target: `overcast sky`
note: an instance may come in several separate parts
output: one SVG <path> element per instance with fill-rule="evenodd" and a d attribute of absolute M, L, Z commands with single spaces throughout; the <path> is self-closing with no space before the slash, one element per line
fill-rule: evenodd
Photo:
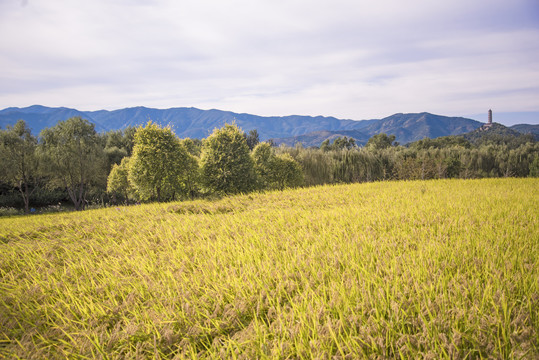
<path fill-rule="evenodd" d="M 495 112 L 539 112 L 539 0 L 206 0 L 0 0 L 0 107 L 40 105 L 73 107 L 80 110 L 117 109 L 131 106 L 212 108 L 263 115 L 320 115 L 354 119 L 382 118 L 397 112 L 430 112 L 442 115 L 463 116 L 473 114 L 486 114 L 490 107 Z"/>

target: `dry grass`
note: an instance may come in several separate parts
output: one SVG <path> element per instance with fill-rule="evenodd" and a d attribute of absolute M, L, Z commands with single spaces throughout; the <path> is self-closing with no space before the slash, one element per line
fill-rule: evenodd
<path fill-rule="evenodd" d="M 131 359 L 142 358 L 316 358 L 320 359 L 393 358 L 469 359 L 484 358 L 539 358 L 539 192 L 538 179 L 488 179 L 467 181 L 390 182 L 310 188 L 233 197 L 213 202 L 201 201 L 114 208 L 75 213 L 0 219 L 0 357 L 33 359 L 81 358 Z"/>

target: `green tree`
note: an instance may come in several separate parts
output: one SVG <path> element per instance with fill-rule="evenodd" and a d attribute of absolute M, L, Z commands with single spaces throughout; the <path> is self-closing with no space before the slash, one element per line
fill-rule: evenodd
<path fill-rule="evenodd" d="M 213 132 L 204 142 L 201 158 L 201 171 L 202 181 L 207 190 L 219 193 L 228 194 L 248 192 L 254 189 L 256 185 L 256 181 L 253 163 L 246 140 L 241 130 L 234 124 L 226 124 L 223 128 L 214 130 Z"/>
<path fill-rule="evenodd" d="M 327 139 L 323 141 L 320 146 L 320 150 L 326 152 L 331 150 L 331 147 L 329 139 Z"/>
<path fill-rule="evenodd" d="M 535 155 L 535 156 L 532 162 L 530 163 L 529 168 L 529 176 L 532 177 L 539 177 L 539 155 Z"/>
<path fill-rule="evenodd" d="M 187 193 L 185 182 L 188 173 L 196 170 L 190 168 L 192 164 L 190 155 L 169 127 L 163 128 L 149 121 L 145 127 L 139 127 L 134 137 L 135 143 L 129 169 L 128 177 L 138 196 L 143 200 L 154 200 L 160 201 L 174 198 L 178 194 L 182 195 Z"/>
<path fill-rule="evenodd" d="M 45 129 L 40 134 L 41 140 L 40 149 L 46 160 L 46 170 L 50 187 L 61 186 L 65 188 L 76 210 L 83 210 L 87 202 L 86 196 L 90 187 L 95 185 L 102 186 L 106 181 L 106 162 L 103 150 L 93 124 L 79 117 L 74 117 L 65 121 L 61 121 L 56 126 Z"/>
<path fill-rule="evenodd" d="M 128 205 L 129 201 L 129 197 L 134 191 L 128 179 L 130 157 L 124 157 L 119 164 L 114 164 L 108 177 L 107 184 L 107 191 L 114 196 L 119 193 L 125 200 Z"/>
<path fill-rule="evenodd" d="M 29 207 L 30 197 L 36 189 L 39 176 L 38 159 L 36 151 L 37 147 L 37 138 L 31 135 L 31 131 L 27 126 L 24 120 L 19 120 L 13 127 L 8 126 L 6 130 L 0 130 L 0 168 L 0 179 L 8 184 L 17 188 L 21 195 L 24 205 L 26 214 L 30 211 Z"/>
<path fill-rule="evenodd" d="M 451 178 L 455 178 L 459 176 L 461 169 L 462 165 L 460 159 L 456 157 L 451 156 L 445 158 L 444 163 L 446 166 L 446 173 L 447 177 Z"/>
<path fill-rule="evenodd" d="M 184 138 L 186 139 L 181 139 L 180 142 L 186 149 L 190 154 L 196 157 L 199 157 L 201 153 L 202 147 L 202 141 L 199 139 Z"/>
<path fill-rule="evenodd" d="M 337 150 L 350 149 L 356 146 L 355 141 L 353 138 L 349 138 L 345 137 L 340 137 L 336 138 L 331 146 L 332 151 L 333 150 Z"/>
<path fill-rule="evenodd" d="M 304 181 L 302 169 L 298 162 L 293 159 L 289 154 L 281 154 L 274 157 L 271 168 L 270 179 L 273 186 L 280 190 L 289 187 L 295 187 L 303 185 Z"/>
<path fill-rule="evenodd" d="M 259 140 L 259 135 L 257 130 L 255 129 L 249 131 L 248 136 L 246 133 L 246 141 L 249 148 L 252 151 L 260 141 Z"/>
<path fill-rule="evenodd" d="M 257 183 L 259 189 L 266 189 L 270 187 L 271 180 L 270 175 L 272 171 L 272 162 L 275 157 L 273 152 L 273 148 L 268 143 L 262 142 L 264 143 L 260 143 L 253 149 L 252 156 L 254 163 L 254 167 L 257 177 Z"/>
<path fill-rule="evenodd" d="M 122 158 L 131 156 L 134 143 L 134 135 L 136 131 L 135 127 L 130 126 L 122 130 L 112 130 L 100 135 L 103 139 L 105 152 L 108 162 L 108 170 L 110 170 L 114 164 L 120 164 Z"/>
<path fill-rule="evenodd" d="M 366 145 L 367 148 L 372 149 L 383 149 L 388 148 L 397 144 L 393 144 L 394 140 L 395 142 L 395 135 L 392 135 L 388 136 L 388 135 L 384 133 L 380 133 L 371 137 L 368 141 Z"/>
<path fill-rule="evenodd" d="M 257 175 L 258 183 L 260 189 L 277 189 L 282 190 L 287 187 L 295 187 L 303 184 L 303 173 L 301 167 L 297 161 L 292 158 L 290 154 L 283 154 L 275 155 L 274 150 L 268 143 L 260 143 L 255 148 L 252 154 L 255 170 Z"/>

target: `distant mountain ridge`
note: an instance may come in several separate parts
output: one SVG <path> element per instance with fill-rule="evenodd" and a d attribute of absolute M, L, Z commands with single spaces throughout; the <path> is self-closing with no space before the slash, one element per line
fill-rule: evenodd
<path fill-rule="evenodd" d="M 523 134 L 530 134 L 534 135 L 535 139 L 539 141 L 539 125 L 522 124 L 518 124 L 510 127 L 510 128 Z"/>
<path fill-rule="evenodd" d="M 272 140 L 277 144 L 285 144 L 291 146 L 299 142 L 308 147 L 313 146 L 318 146 L 326 139 L 331 139 L 336 137 L 345 136 L 354 138 L 357 145 L 364 145 L 370 137 L 376 134 L 383 133 L 396 136 L 396 140 L 402 144 L 411 142 L 425 138 L 434 138 L 442 136 L 455 135 L 463 134 L 474 130 L 480 127 L 482 123 L 475 120 L 459 117 L 448 117 L 424 112 L 420 113 L 404 114 L 400 113 L 372 122 L 366 126 L 353 131 L 331 131 L 325 134 L 325 138 L 315 133 L 310 133 L 299 136 L 276 139 Z"/>
<path fill-rule="evenodd" d="M 214 128 L 221 127 L 226 123 L 234 122 L 245 131 L 257 129 L 262 141 L 272 138 L 300 135 L 312 131 L 349 129 L 361 128 L 374 120 L 359 121 L 338 119 L 333 117 L 292 115 L 279 117 L 265 117 L 248 114 L 217 110 L 202 110 L 194 108 L 184 108 L 157 109 L 142 107 L 127 108 L 111 111 L 104 110 L 94 111 L 82 111 L 66 108 L 50 108 L 38 105 L 25 108 L 7 108 L 0 111 L 0 126 L 13 125 L 17 120 L 22 119 L 28 123 L 34 134 L 38 134 L 43 128 L 54 126 L 58 122 L 74 116 L 79 116 L 86 119 L 95 124 L 97 131 L 103 131 L 123 129 L 129 126 L 141 126 L 150 120 L 162 126 L 170 125 L 178 137 L 204 138 L 208 136 Z"/>
<path fill-rule="evenodd" d="M 463 134 L 479 128 L 483 123 L 475 120 L 459 117 L 449 117 L 427 113 L 395 114 L 382 119 L 360 120 L 338 119 L 334 117 L 292 115 L 288 116 L 272 116 L 268 117 L 217 110 L 205 110 L 183 107 L 164 109 L 158 109 L 143 107 L 136 107 L 113 110 L 83 111 L 62 107 L 55 108 L 37 105 L 24 108 L 12 107 L 0 110 L 0 127 L 4 128 L 8 125 L 13 125 L 18 119 L 24 119 L 36 136 L 42 129 L 53 126 L 58 122 L 77 115 L 94 123 L 98 132 L 123 129 L 129 126 L 143 125 L 149 120 L 163 126 L 170 125 L 179 138 L 206 138 L 214 128 L 221 127 L 226 123 L 234 122 L 245 131 L 256 129 L 262 141 L 271 139 L 277 144 L 293 145 L 299 141 L 305 146 L 318 146 L 325 140 L 345 136 L 354 138 L 359 145 L 365 144 L 370 137 L 381 132 L 395 135 L 397 141 L 403 144 L 427 137 L 432 138 L 442 136 Z M 537 133 L 538 125 L 514 125 L 516 131 Z"/>

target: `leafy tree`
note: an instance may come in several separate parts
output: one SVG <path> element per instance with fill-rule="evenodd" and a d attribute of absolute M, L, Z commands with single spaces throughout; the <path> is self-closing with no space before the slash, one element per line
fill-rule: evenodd
<path fill-rule="evenodd" d="M 259 140 L 259 135 L 257 130 L 255 129 L 249 131 L 248 135 L 244 135 L 246 136 L 246 141 L 249 148 L 252 151 L 260 141 Z"/>
<path fill-rule="evenodd" d="M 447 156 L 444 160 L 444 164 L 446 165 L 446 176 L 450 178 L 456 178 L 459 176 L 462 166 L 462 164 L 460 160 L 456 154 L 455 154 Z"/>
<path fill-rule="evenodd" d="M 345 135 L 345 137 L 339 137 L 335 139 L 331 147 L 331 149 L 336 150 L 350 149 L 354 147 L 356 144 L 355 145 L 355 141 L 352 137 L 348 139 Z"/>
<path fill-rule="evenodd" d="M 65 188 L 76 210 L 83 210 L 87 202 L 86 195 L 90 186 L 104 184 L 106 180 L 105 165 L 105 158 L 103 150 L 93 124 L 79 117 L 74 117 L 60 122 L 53 127 L 45 129 L 40 133 L 41 141 L 40 148 L 46 160 L 46 172 L 49 178 L 49 187 L 61 186 Z"/>
<path fill-rule="evenodd" d="M 201 158 L 201 170 L 202 182 L 209 191 L 220 193 L 229 194 L 247 192 L 253 190 L 256 186 L 255 181 L 256 181 L 253 163 L 246 140 L 241 130 L 234 124 L 226 124 L 223 128 L 214 130 L 212 134 L 205 140 L 203 147 Z"/>
<path fill-rule="evenodd" d="M 203 140 L 197 139 L 186 138 L 179 141 L 186 149 L 190 156 L 188 157 L 187 162 L 189 171 L 186 172 L 185 182 L 185 186 L 188 197 L 192 199 L 199 195 L 200 189 L 200 179 L 199 164 L 198 164 L 202 149 Z"/>
<path fill-rule="evenodd" d="M 271 180 L 270 175 L 272 171 L 272 162 L 275 157 L 273 152 L 273 148 L 267 143 L 263 142 L 258 144 L 254 149 L 252 153 L 252 157 L 254 162 L 254 167 L 257 177 L 258 184 L 258 188 L 263 189 L 269 188 Z"/>
<path fill-rule="evenodd" d="M 134 143 L 134 136 L 136 132 L 137 128 L 132 126 L 129 126 L 122 130 L 113 130 L 109 131 L 104 134 L 105 140 L 105 149 L 114 148 L 123 149 L 127 155 L 125 156 L 131 156 L 133 151 Z"/>
<path fill-rule="evenodd" d="M 0 130 L 0 168 L 0 179 L 12 186 L 16 187 L 20 193 L 23 200 L 26 214 L 30 212 L 29 205 L 30 197 L 36 189 L 39 175 L 38 163 L 38 159 L 36 151 L 37 147 L 37 138 L 31 135 L 31 131 L 27 126 L 24 120 L 19 120 L 13 127 L 8 126 L 6 130 Z"/>
<path fill-rule="evenodd" d="M 185 138 L 185 139 L 180 140 L 181 143 L 192 156 L 198 157 L 200 156 L 202 148 L 202 140 L 198 139 Z"/>
<path fill-rule="evenodd" d="M 323 141 L 320 146 L 320 150 L 326 152 L 331 150 L 331 147 L 329 139 L 327 139 Z"/>
<path fill-rule="evenodd" d="M 102 134 L 105 152 L 108 162 L 107 170 L 110 170 L 114 164 L 119 164 L 124 157 L 131 156 L 134 143 L 134 135 L 137 128 L 129 126 L 123 130 L 112 130 Z"/>
<path fill-rule="evenodd" d="M 150 200 L 155 199 L 159 202 L 166 199 L 173 199 L 176 194 L 187 194 L 185 180 L 189 172 L 196 170 L 190 168 L 192 164 L 190 156 L 185 148 L 169 127 L 163 128 L 149 121 L 145 127 L 139 127 L 135 134 L 135 144 L 130 164 L 128 177 L 138 196 L 143 200 Z"/>
<path fill-rule="evenodd" d="M 190 199 L 194 199 L 196 197 L 200 194 L 200 186 L 201 178 L 199 168 L 199 159 L 189 153 L 186 159 L 186 164 L 187 170 L 184 179 L 184 185 L 185 193 Z"/>
<path fill-rule="evenodd" d="M 259 187 L 262 189 L 270 188 L 282 190 L 287 187 L 295 187 L 303 184 L 303 173 L 301 167 L 298 162 L 293 159 L 289 154 L 283 154 L 275 155 L 270 145 L 266 143 L 260 143 L 254 148 L 252 156 L 254 161 Z"/>
<path fill-rule="evenodd" d="M 125 149 L 116 147 L 117 146 L 112 146 L 114 147 L 108 147 L 104 149 L 105 154 L 107 159 L 107 169 L 111 169 L 113 165 L 115 165 L 120 164 L 121 160 L 127 156 L 127 152 Z"/>
<path fill-rule="evenodd" d="M 393 143 L 395 140 L 395 135 L 392 135 L 388 136 L 388 135 L 384 133 L 380 133 L 371 137 L 368 141 L 366 145 L 367 148 L 372 149 L 383 149 L 388 148 L 395 145 Z"/>
<path fill-rule="evenodd" d="M 529 169 L 529 176 L 532 177 L 539 177 L 539 154 L 537 155 L 536 155 L 531 163 L 530 162 Z"/>
<path fill-rule="evenodd" d="M 129 167 L 129 157 L 124 157 L 119 164 L 114 164 L 108 177 L 107 184 L 107 192 L 111 193 L 114 197 L 117 194 L 121 194 L 125 200 L 128 205 L 129 201 L 129 197 L 134 191 L 128 179 Z"/>
<path fill-rule="evenodd" d="M 295 187 L 303 185 L 304 179 L 302 169 L 298 162 L 293 159 L 289 154 L 279 154 L 273 159 L 271 168 L 270 177 L 271 182 L 277 189 L 282 190 L 288 187 Z"/>
<path fill-rule="evenodd" d="M 466 148 L 470 148 L 471 146 L 470 142 L 462 136 L 442 136 L 444 137 L 433 138 L 435 139 L 425 138 L 411 143 L 406 146 L 419 150 L 426 150 L 432 148 L 440 149 L 449 147 L 454 146 L 460 146 Z"/>

